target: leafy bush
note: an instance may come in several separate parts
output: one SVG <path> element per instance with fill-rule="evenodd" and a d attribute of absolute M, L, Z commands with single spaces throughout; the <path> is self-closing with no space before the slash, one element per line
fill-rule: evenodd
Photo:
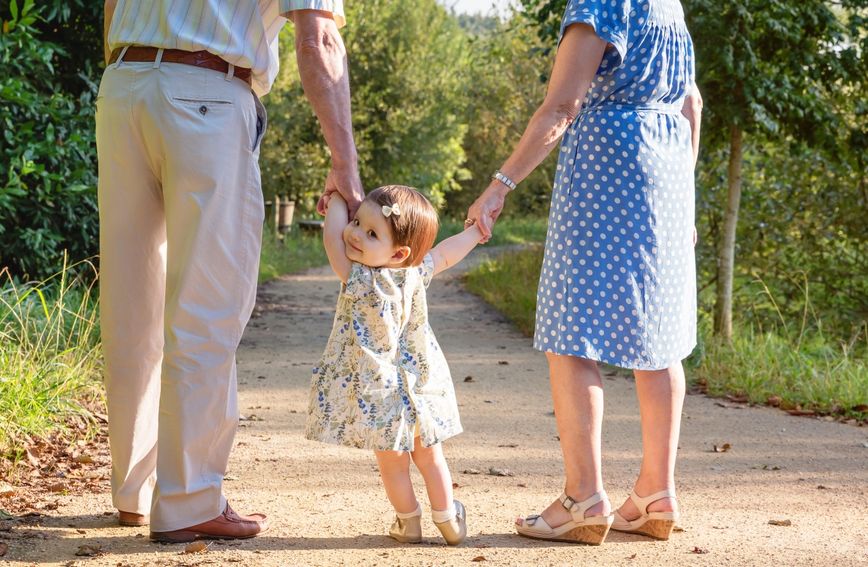
<path fill-rule="evenodd" d="M 34 26 L 38 15 L 32 0 L 26 0 L 21 7 L 14 0 L 10 5 L 11 20 L 4 20 L 0 34 L 0 65 L 5 70 L 0 77 L 0 243 L 0 267 L 7 266 L 13 275 L 40 279 L 54 273 L 62 262 L 64 249 L 76 260 L 92 256 L 97 248 L 98 227 L 96 159 L 93 103 L 96 87 L 91 76 L 80 74 L 81 94 L 73 95 L 64 90 L 55 74 L 56 62 L 70 55 L 60 45 L 41 39 Z"/>

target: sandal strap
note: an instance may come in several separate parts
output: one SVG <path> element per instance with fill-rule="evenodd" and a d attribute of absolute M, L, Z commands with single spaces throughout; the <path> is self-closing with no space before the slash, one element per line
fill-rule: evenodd
<path fill-rule="evenodd" d="M 634 492 L 636 491 L 631 492 L 630 498 L 642 515 L 648 515 L 647 507 L 654 502 L 666 498 L 676 498 L 676 494 L 674 490 L 666 490 L 657 492 L 645 497 L 640 497 Z"/>
<path fill-rule="evenodd" d="M 607 495 L 604 490 L 594 494 L 584 501 L 578 502 L 564 492 L 559 498 L 559 500 L 564 508 L 568 510 L 575 519 L 584 520 L 585 512 L 591 507 L 607 499 Z"/>

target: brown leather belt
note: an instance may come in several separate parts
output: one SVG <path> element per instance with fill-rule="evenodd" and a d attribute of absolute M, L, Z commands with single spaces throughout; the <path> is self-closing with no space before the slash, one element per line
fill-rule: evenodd
<path fill-rule="evenodd" d="M 175 49 L 164 49 L 161 62 L 178 63 L 205 68 L 224 73 L 228 73 L 230 64 L 218 56 L 206 51 L 197 51 L 193 52 Z M 145 46 L 129 46 L 122 61 L 135 62 L 154 62 L 157 56 L 158 48 Z M 251 69 L 235 66 L 233 75 L 250 85 L 252 73 Z M 109 63 L 114 63 L 118 59 L 123 48 L 116 48 L 111 55 Z"/>

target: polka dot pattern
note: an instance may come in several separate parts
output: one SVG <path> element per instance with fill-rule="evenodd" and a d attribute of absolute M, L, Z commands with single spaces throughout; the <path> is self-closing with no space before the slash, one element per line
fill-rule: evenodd
<path fill-rule="evenodd" d="M 590 24 L 616 49 L 608 49 L 585 100 L 583 110 L 564 135 L 554 182 L 545 253 L 538 290 L 534 346 L 541 351 L 578 356 L 632 369 L 662 369 L 686 357 L 696 344 L 696 292 L 693 242 L 694 210 L 693 163 L 689 125 L 679 111 L 694 76 L 693 48 L 678 0 L 652 0 L 638 3 L 621 0 L 570 0 L 561 30 L 578 21 Z M 611 39 L 626 38 L 622 51 Z"/>

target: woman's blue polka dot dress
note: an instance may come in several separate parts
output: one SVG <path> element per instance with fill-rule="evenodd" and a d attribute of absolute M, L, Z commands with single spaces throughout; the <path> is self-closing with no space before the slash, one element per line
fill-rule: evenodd
<path fill-rule="evenodd" d="M 541 351 L 577 356 L 626 368 L 648 370 L 663 369 L 687 357 L 696 343 L 696 294 L 693 240 L 694 212 L 693 159 L 689 121 L 680 113 L 684 98 L 694 83 L 694 52 L 679 0 L 569 0 L 560 34 L 571 24 L 588 23 L 609 45 L 579 114 L 563 137 L 553 191 L 545 252 L 538 291 L 534 345 Z"/>

